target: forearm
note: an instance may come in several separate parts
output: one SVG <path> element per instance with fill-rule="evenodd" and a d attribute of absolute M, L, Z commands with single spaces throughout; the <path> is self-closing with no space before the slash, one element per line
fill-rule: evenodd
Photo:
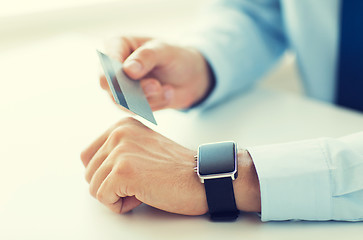
<path fill-rule="evenodd" d="M 185 39 L 187 45 L 198 49 L 210 65 L 216 78 L 216 87 L 208 98 L 200 107 L 203 109 L 222 101 L 234 94 L 248 90 L 259 78 L 271 68 L 284 51 L 286 47 L 286 43 L 283 35 L 283 29 L 281 23 L 280 9 L 277 3 L 272 4 L 272 2 L 278 2 L 272 0 L 270 4 L 254 3 L 254 1 L 221 1 L 209 10 L 205 18 L 205 23 L 198 27 L 196 33 L 188 39 Z"/>
<path fill-rule="evenodd" d="M 240 211 L 253 212 L 261 212 L 261 206 L 260 189 L 258 177 L 255 168 L 254 164 L 250 155 L 246 150 L 238 150 L 238 175 L 237 179 L 233 183 L 236 202 L 237 207 Z"/>

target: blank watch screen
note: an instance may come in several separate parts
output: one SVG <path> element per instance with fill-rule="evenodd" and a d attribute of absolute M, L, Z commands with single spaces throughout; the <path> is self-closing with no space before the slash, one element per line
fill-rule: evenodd
<path fill-rule="evenodd" d="M 235 170 L 235 142 L 221 142 L 219 143 L 204 144 L 199 147 L 199 153 L 198 157 L 199 161 L 199 174 L 202 175 L 218 174 L 232 172 Z"/>

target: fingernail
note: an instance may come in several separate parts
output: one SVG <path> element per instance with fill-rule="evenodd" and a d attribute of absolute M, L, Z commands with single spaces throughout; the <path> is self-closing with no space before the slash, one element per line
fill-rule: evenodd
<path fill-rule="evenodd" d="M 164 93 L 164 96 L 167 101 L 170 101 L 172 99 L 173 95 L 173 90 L 171 89 L 166 89 Z"/>
<path fill-rule="evenodd" d="M 142 70 L 142 66 L 141 63 L 135 60 L 129 60 L 131 61 L 127 61 L 124 63 L 124 67 L 128 69 L 129 71 L 133 73 L 137 73 L 141 71 Z"/>
<path fill-rule="evenodd" d="M 155 94 L 155 93 L 157 90 L 157 88 L 155 84 L 147 84 L 144 88 L 145 95 L 148 96 Z"/>

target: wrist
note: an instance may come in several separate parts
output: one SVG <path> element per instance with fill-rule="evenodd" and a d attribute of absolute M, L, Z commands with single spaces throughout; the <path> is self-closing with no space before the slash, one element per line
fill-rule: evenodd
<path fill-rule="evenodd" d="M 259 182 L 256 170 L 252 159 L 250 155 L 247 150 L 238 150 L 237 156 L 238 158 L 238 177 L 233 183 L 235 198 L 237 207 L 240 211 L 251 212 L 261 212 L 261 206 L 260 189 Z"/>
<path fill-rule="evenodd" d="M 194 59 L 196 59 L 195 64 L 196 62 L 195 67 L 196 76 L 194 83 L 195 94 L 195 98 L 192 103 L 190 107 L 190 108 L 195 107 L 200 104 L 205 100 L 207 99 L 207 98 L 213 90 L 215 86 L 215 77 L 212 69 L 210 65 L 206 59 L 204 57 L 198 50 L 191 48 L 187 49 L 194 55 Z"/>

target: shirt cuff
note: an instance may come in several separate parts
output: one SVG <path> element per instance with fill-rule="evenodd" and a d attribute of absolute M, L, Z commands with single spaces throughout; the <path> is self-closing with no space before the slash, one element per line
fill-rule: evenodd
<path fill-rule="evenodd" d="M 265 221 L 278 220 L 276 221 L 289 220 L 310 220 L 321 221 L 331 219 L 332 207 L 331 200 L 330 171 L 327 163 L 327 159 L 321 146 L 321 140 L 310 140 L 306 141 L 296 142 L 291 143 L 270 145 L 259 147 L 250 147 L 248 150 L 253 160 L 258 176 L 260 184 L 261 200 L 261 220 Z"/>

